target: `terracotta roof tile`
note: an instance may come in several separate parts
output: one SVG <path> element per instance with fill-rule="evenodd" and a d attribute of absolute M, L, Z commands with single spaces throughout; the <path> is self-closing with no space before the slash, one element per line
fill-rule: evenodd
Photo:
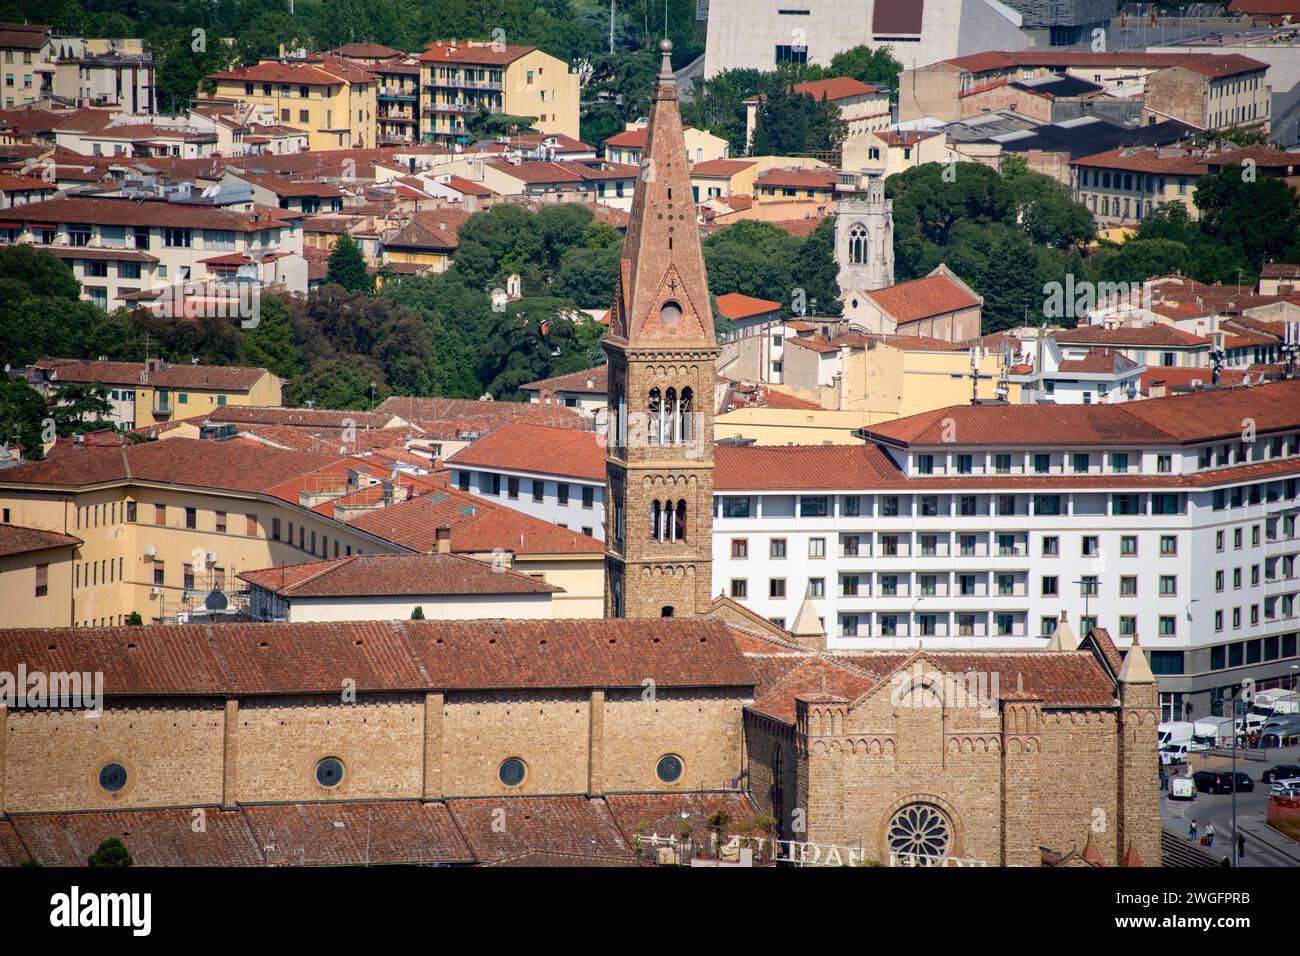
<path fill-rule="evenodd" d="M 458 465 L 578 478 L 603 482 L 605 477 L 605 460 L 606 452 L 602 438 L 594 432 L 533 425 L 515 422 L 501 425 L 447 459 L 448 466 Z"/>
<path fill-rule="evenodd" d="M 508 568 L 498 568 L 476 559 L 453 554 L 423 553 L 419 554 L 365 554 L 297 565 L 285 565 L 239 573 L 238 578 L 286 598 L 312 597 L 553 593 L 562 589 Z"/>
<path fill-rule="evenodd" d="M 575 392 L 604 395 L 607 391 L 608 365 L 603 365 L 528 383 L 519 387 L 524 391 Z"/>
<path fill-rule="evenodd" d="M 866 293 L 877 305 L 901 324 L 964 309 L 979 307 L 981 301 L 943 274 L 928 276 Z"/>
<path fill-rule="evenodd" d="M 260 866 L 265 861 L 248 828 L 245 811 L 204 808 L 205 832 L 195 832 L 193 812 L 185 808 L 67 813 L 20 814 L 9 817 L 13 828 L 31 855 L 46 867 L 83 867 L 102 842 L 112 836 L 123 841 L 138 867 Z"/>
<path fill-rule="evenodd" d="M 423 62 L 452 62 L 491 65 L 507 65 L 536 49 L 535 47 L 514 45 L 457 43 L 451 40 L 437 40 L 430 44 L 426 50 L 417 58 Z"/>
<path fill-rule="evenodd" d="M 1164 347 L 1169 346 L 1183 348 L 1210 345 L 1210 339 L 1189 333 L 1165 323 L 1156 323 L 1146 327 L 1124 327 L 1108 328 L 1098 325 L 1082 326 L 1057 332 L 1052 335 L 1058 343 L 1067 345 L 1082 344 L 1102 345 L 1118 347 Z"/>
<path fill-rule="evenodd" d="M 473 862 L 474 856 L 460 833 L 445 803 L 424 803 L 412 800 L 388 801 L 336 802 L 251 806 L 241 808 L 256 847 L 261 848 L 267 865 L 329 866 Z"/>
<path fill-rule="evenodd" d="M 632 848 L 619 829 L 605 801 L 582 796 L 554 797 L 519 796 L 448 800 L 447 806 L 476 858 L 482 861 L 500 860 L 536 851 L 572 853 L 597 858 L 632 858 Z M 506 826 L 499 826 L 503 810 Z"/>
<path fill-rule="evenodd" d="M 574 410 L 559 406 L 546 406 L 534 403 L 397 396 L 389 396 L 375 411 L 398 416 L 408 421 L 455 423 L 461 431 L 483 433 L 506 421 L 521 421 L 533 424 L 582 429 L 589 429 L 592 423 Z"/>
<path fill-rule="evenodd" d="M 84 361 L 67 359 L 42 359 L 34 364 L 39 368 L 52 370 L 55 381 L 162 387 L 170 388 L 245 391 L 251 389 L 268 373 L 266 369 L 234 366 L 180 364 L 166 366 L 147 372 L 145 363 Z"/>
<path fill-rule="evenodd" d="M 768 313 L 777 312 L 781 309 L 781 303 L 774 301 L 753 297 L 739 293 L 731 292 L 716 297 L 718 311 L 727 318 L 734 320 L 738 320 Z"/>
<path fill-rule="evenodd" d="M 0 524 L 0 557 L 5 557 L 55 548 L 79 546 L 83 543 L 82 539 L 70 535 L 28 527 L 9 524 Z"/>
<path fill-rule="evenodd" d="M 834 100 L 880 92 L 879 88 L 872 86 L 850 77 L 834 77 L 826 79 L 810 81 L 795 84 L 793 88 L 796 93 L 808 94 L 819 100 L 825 99 Z"/>

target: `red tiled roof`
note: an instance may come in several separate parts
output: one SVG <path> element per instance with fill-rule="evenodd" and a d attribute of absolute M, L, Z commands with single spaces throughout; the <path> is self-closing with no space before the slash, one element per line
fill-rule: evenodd
<path fill-rule="evenodd" d="M 311 471 L 334 460 L 333 456 L 319 456 L 270 448 L 246 446 L 238 443 L 202 441 L 195 439 L 176 438 L 116 448 L 76 448 L 48 460 L 13 467 L 0 472 L 0 485 L 36 485 L 79 486 L 130 479 L 141 481 L 249 492 L 262 492 L 291 477 Z"/>
<path fill-rule="evenodd" d="M 853 703 L 901 670 L 909 672 L 914 663 L 932 664 L 944 673 L 958 677 L 972 671 L 997 677 L 996 686 L 990 676 L 990 691 L 996 687 L 1003 698 L 1010 693 L 1025 693 L 1041 698 L 1045 707 L 1111 708 L 1116 705 L 1113 682 L 1090 651 L 1056 652 L 1034 650 L 1019 652 L 979 651 L 881 651 L 845 652 L 808 658 L 763 689 L 748 708 L 791 725 L 795 721 L 796 699 L 825 692 Z"/>
<path fill-rule="evenodd" d="M 960 443 L 1046 446 L 1065 444 L 1136 445 L 1205 442 L 1241 433 L 1243 419 L 1253 419 L 1260 434 L 1295 427 L 1300 421 L 1300 379 L 1236 389 L 1223 389 L 1113 405 L 1087 406 L 1014 405 L 952 406 L 868 427 L 867 435 L 904 444 L 939 444 L 946 428 L 955 428 Z"/>
<path fill-rule="evenodd" d="M 448 487 L 432 493 L 420 495 L 399 503 L 357 515 L 349 520 L 349 526 L 413 551 L 424 552 L 437 550 L 437 532 L 439 528 L 451 528 L 451 550 L 462 553 L 483 554 L 499 551 L 516 554 L 553 554 L 594 555 L 603 554 L 603 544 L 598 540 L 477 496 Z"/>
<path fill-rule="evenodd" d="M 581 370 L 563 375 L 528 383 L 519 387 L 524 391 L 532 391 L 577 392 L 591 394 L 605 394 L 607 390 L 608 365 L 602 365 L 589 369 Z"/>
<path fill-rule="evenodd" d="M 482 433 L 505 421 L 524 421 L 532 424 L 583 429 L 589 429 L 592 423 L 572 409 L 555 406 L 545 406 L 534 403 L 398 396 L 390 396 L 376 408 L 376 412 L 399 416 L 407 421 L 455 423 L 462 432 L 476 431 Z"/>
<path fill-rule="evenodd" d="M 817 100 L 827 99 L 834 100 L 864 95 L 879 92 L 878 88 L 849 77 L 834 77 L 826 79 L 802 82 L 794 85 L 793 89 L 797 93 L 812 95 Z"/>
<path fill-rule="evenodd" d="M 732 292 L 720 295 L 716 297 L 717 306 L 720 313 L 730 319 L 737 320 L 773 312 L 779 312 L 782 303 Z"/>
<path fill-rule="evenodd" d="M 217 229 L 247 233 L 259 232 L 283 227 L 285 219 L 299 218 L 296 214 L 264 206 L 255 206 L 251 212 L 239 212 L 207 206 L 159 200 L 138 200 L 99 196 L 94 198 L 66 197 L 35 202 L 4 210 L 5 217 L 28 223 L 73 223 Z"/>
<path fill-rule="evenodd" d="M 1109 349 L 1091 349 L 1078 359 L 1067 359 L 1060 362 L 1059 371 L 1063 373 L 1095 373 L 1118 374 L 1133 370 L 1137 367 L 1136 363 L 1126 357 L 1120 352 Z"/>
<path fill-rule="evenodd" d="M 482 44 L 474 45 L 446 40 L 436 40 L 417 58 L 423 62 L 452 62 L 491 65 L 507 65 L 536 49 L 536 47 L 498 44 Z"/>
<path fill-rule="evenodd" d="M 1210 387 L 1212 380 L 1212 370 L 1208 368 L 1197 368 L 1180 366 L 1150 365 L 1141 377 L 1141 389 L 1147 392 L 1154 383 L 1162 383 L 1170 388 L 1187 388 L 1198 382 L 1205 387 Z M 1235 387 L 1243 384 L 1246 373 L 1239 370 L 1221 369 L 1220 385 L 1226 387 Z"/>
<path fill-rule="evenodd" d="M 552 593 L 562 589 L 507 568 L 499 568 L 475 559 L 447 553 L 423 553 L 419 554 L 359 554 L 332 560 L 274 567 L 240 573 L 237 577 L 286 598 L 312 597 L 442 595 Z"/>
<path fill-rule="evenodd" d="M 230 404 L 213 409 L 208 416 L 209 421 L 219 423 L 243 423 L 257 425 L 288 425 L 293 426 L 341 429 L 350 423 L 359 429 L 387 427 L 398 416 L 393 412 L 272 407 L 248 406 Z"/>
<path fill-rule="evenodd" d="M 481 183 L 478 183 L 460 176 L 452 175 L 445 185 L 463 194 L 484 197 L 495 195 L 495 191 Z"/>
<path fill-rule="evenodd" d="M 404 51 L 378 43 L 364 42 L 349 42 L 327 52 L 338 57 L 364 59 L 388 59 L 405 57 L 411 55 Z"/>
<path fill-rule="evenodd" d="M 761 187 L 780 188 L 797 188 L 827 190 L 834 189 L 839 174 L 834 168 L 796 169 L 773 168 L 759 175 L 756 185 Z"/>
<path fill-rule="evenodd" d="M 1179 66 L 1216 78 L 1265 68 L 1268 64 L 1237 54 L 1150 52 L 1135 50 L 1104 52 L 1040 49 L 1031 49 L 1017 51 L 988 51 L 947 59 L 942 64 L 975 73 L 1005 70 L 1018 66 L 1039 66 L 1060 68 L 1077 67 L 1132 67 L 1156 69 Z"/>
<path fill-rule="evenodd" d="M 691 168 L 691 176 L 729 178 L 740 172 L 750 168 L 756 164 L 754 160 L 732 159 L 716 159 L 695 163 Z"/>
<path fill-rule="evenodd" d="M 73 536 L 45 530 L 10 524 L 0 524 L 0 557 L 5 557 L 55 548 L 74 547 L 83 544 L 82 539 Z"/>
<path fill-rule="evenodd" d="M 1300 264 L 1276 263 L 1268 263 L 1263 266 L 1260 273 L 1261 278 L 1285 278 L 1300 279 Z M 1300 6 L 1300 0 L 1296 0 L 1297 5 Z"/>
<path fill-rule="evenodd" d="M 1161 156 L 1156 149 L 1132 147 L 1119 147 L 1104 152 L 1071 160 L 1071 165 L 1175 175 L 1199 176 L 1208 173 L 1209 169 L 1206 161 L 1187 155 Z"/>
<path fill-rule="evenodd" d="M 1172 325 L 1164 323 L 1155 323 L 1150 326 L 1108 328 L 1098 325 L 1088 325 L 1060 331 L 1052 335 L 1059 344 L 1089 344 L 1124 347 L 1173 347 L 1184 348 L 1210 345 L 1209 339 L 1186 332 Z"/>
<path fill-rule="evenodd" d="M 458 247 L 458 230 L 470 218 L 470 213 L 459 209 L 437 209 L 415 213 L 410 223 L 391 238 L 384 240 L 384 246 L 412 249 L 454 250 Z"/>
<path fill-rule="evenodd" d="M 50 192 L 55 192 L 58 188 L 55 184 L 33 176 L 22 175 L 0 174 L 0 191 L 7 192 L 33 191 Z"/>
<path fill-rule="evenodd" d="M 335 692 L 350 677 L 359 691 L 548 689 L 604 687 L 640 689 L 648 678 L 660 687 L 749 687 L 754 679 L 727 625 L 711 619 L 655 619 L 649 620 L 577 620 L 412 621 L 194 625 L 91 628 L 16 629 L 0 631 L 0 667 L 5 670 L 103 672 L 106 696 L 243 696 Z"/>
<path fill-rule="evenodd" d="M 338 85 L 345 80 L 349 82 L 374 78 L 373 74 L 361 69 L 354 64 L 347 64 L 354 69 L 349 70 L 339 65 L 348 62 L 333 58 L 338 62 L 311 64 L 304 63 L 284 64 L 272 61 L 227 71 L 210 74 L 209 79 L 299 85 Z"/>
<path fill-rule="evenodd" d="M 145 373 L 145 363 L 84 361 L 65 359 L 43 359 L 34 364 L 38 367 L 52 370 L 56 381 L 113 384 L 189 389 L 203 389 L 227 391 L 245 391 L 251 389 L 268 373 L 266 369 L 232 366 L 178 364 Z"/>
<path fill-rule="evenodd" d="M 448 466 L 462 466 L 519 471 L 604 482 L 605 462 L 606 451 L 602 437 L 591 431 L 533 425 L 520 422 L 506 422 L 447 459 Z"/>
<path fill-rule="evenodd" d="M 936 274 L 865 293 L 879 307 L 901 324 L 964 309 L 979 307 L 981 303 L 978 297 L 973 296 L 958 284 L 943 274 Z"/>

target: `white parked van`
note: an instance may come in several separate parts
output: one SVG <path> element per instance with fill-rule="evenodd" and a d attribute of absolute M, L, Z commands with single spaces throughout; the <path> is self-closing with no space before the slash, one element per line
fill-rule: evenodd
<path fill-rule="evenodd" d="M 1187 763 L 1189 750 L 1192 745 L 1185 743 L 1176 744 L 1172 743 L 1160 747 L 1160 762 L 1166 766 Z"/>
<path fill-rule="evenodd" d="M 1157 728 L 1158 734 L 1158 742 L 1161 747 L 1171 744 L 1190 744 L 1194 734 L 1194 726 L 1192 722 L 1180 721 L 1160 723 Z"/>
<path fill-rule="evenodd" d="M 1194 800 L 1198 794 L 1193 777 L 1185 775 L 1171 777 L 1169 784 L 1169 799 L 1186 800 Z"/>

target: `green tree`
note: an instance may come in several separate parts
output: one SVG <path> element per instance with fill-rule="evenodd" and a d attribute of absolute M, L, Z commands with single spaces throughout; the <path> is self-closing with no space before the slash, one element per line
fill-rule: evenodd
<path fill-rule="evenodd" d="M 286 385 L 282 391 L 285 406 L 297 407 L 306 406 L 309 402 L 315 407 L 335 409 L 369 409 L 387 396 L 388 392 L 380 369 L 373 359 L 358 354 L 334 359 L 324 359 L 313 363 L 306 372 Z"/>
<path fill-rule="evenodd" d="M 489 112 L 485 106 L 480 106 L 479 110 L 466 119 L 466 130 L 470 142 L 512 137 L 528 133 L 535 133 L 538 120 L 534 117 Z"/>
<path fill-rule="evenodd" d="M 109 389 L 101 383 L 70 382 L 60 386 L 55 393 L 52 410 L 55 420 L 57 433 L 61 437 L 99 430 L 105 427 L 112 427 L 106 421 L 112 414 L 112 405 L 108 399 Z"/>
<path fill-rule="evenodd" d="M 413 610 L 411 616 L 411 620 L 425 620 L 426 618 L 425 613 L 422 606 L 417 605 Z"/>
<path fill-rule="evenodd" d="M 903 65 L 892 56 L 892 47 L 879 46 L 874 49 L 861 45 L 834 55 L 824 73 L 826 78 L 847 76 L 868 84 L 890 90 L 892 99 L 897 102 L 898 78 Z"/>
<path fill-rule="evenodd" d="M 1194 201 L 1201 214 L 1199 223 L 1202 233 L 1210 240 L 1238 252 L 1247 264 L 1246 278 L 1253 278 L 1265 262 L 1289 256 L 1297 247 L 1297 238 L 1300 234 L 1300 200 L 1284 179 L 1271 177 L 1256 179 L 1239 166 L 1224 168 L 1220 174 L 1201 177 L 1194 192 Z"/>
<path fill-rule="evenodd" d="M 257 326 L 242 337 L 239 346 L 239 360 L 241 365 L 265 368 L 281 378 L 289 379 L 303 372 L 305 363 L 301 348 L 295 340 L 290 310 L 282 298 L 272 295 L 262 295 Z"/>
<path fill-rule="evenodd" d="M 0 378 L 0 443 L 8 444 L 16 442 L 23 450 L 24 457 L 34 460 L 43 458 L 44 421 L 51 414 L 41 394 L 24 380 Z"/>
<path fill-rule="evenodd" d="M 496 287 L 503 287 L 509 275 L 526 273 L 529 265 L 543 261 L 544 251 L 542 232 L 538 217 L 524 208 L 513 204 L 498 204 L 471 216 L 458 230 L 458 246 L 454 259 L 454 269 L 472 286 L 486 290 Z"/>
<path fill-rule="evenodd" d="M 1147 239 L 1133 238 L 1120 245 L 1113 256 L 1108 257 L 1102 269 L 1104 279 L 1115 282 L 1141 283 L 1152 277 L 1175 274 L 1186 274 L 1192 261 L 1186 244 L 1167 239 Z"/>
<path fill-rule="evenodd" d="M 743 220 L 711 234 L 703 243 L 703 251 L 709 275 L 710 290 L 715 294 L 738 293 L 780 302 L 789 311 L 795 286 L 794 271 L 801 241 L 771 224 L 753 220 Z"/>
<path fill-rule="evenodd" d="M 121 868 L 130 867 L 134 864 L 132 857 L 124 843 L 118 838 L 112 837 L 103 841 L 94 853 L 88 857 L 88 866 L 99 868 Z"/>
<path fill-rule="evenodd" d="M 587 366 L 589 358 L 579 347 L 574 323 L 567 315 L 569 302 L 549 297 L 531 297 L 507 303 L 502 311 L 493 313 L 485 332 L 478 367 L 479 379 L 486 384 L 486 390 L 498 399 L 520 400 L 523 396 L 518 387 L 528 382 L 578 370 Z"/>
<path fill-rule="evenodd" d="M 847 125 L 841 117 L 837 106 L 824 98 L 819 101 L 807 93 L 796 93 L 791 86 L 783 86 L 770 93 L 757 109 L 752 147 L 754 155 L 796 155 L 814 152 L 837 151 L 847 134 Z"/>
<path fill-rule="evenodd" d="M 327 282 L 336 284 L 349 291 L 370 294 L 374 289 L 374 281 L 367 268 L 359 247 L 349 234 L 344 232 L 335 245 L 328 259 L 327 272 Z"/>
<path fill-rule="evenodd" d="M 795 255 L 792 280 L 795 287 L 803 290 L 806 307 L 810 314 L 825 315 L 841 315 L 842 305 L 839 300 L 838 265 L 835 259 L 835 220 L 831 217 L 825 217 L 804 241 Z"/>
<path fill-rule="evenodd" d="M 129 615 L 126 622 L 127 626 L 143 626 L 143 621 L 142 617 L 138 611 L 132 611 Z"/>
<path fill-rule="evenodd" d="M 613 247 L 594 248 L 576 247 L 565 253 L 553 284 L 553 290 L 556 296 L 571 299 L 582 309 L 607 308 L 612 305 L 621 250 Z"/>

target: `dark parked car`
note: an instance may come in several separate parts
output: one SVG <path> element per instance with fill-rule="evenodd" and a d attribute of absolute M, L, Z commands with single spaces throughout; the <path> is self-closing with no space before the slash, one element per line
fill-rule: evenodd
<path fill-rule="evenodd" d="M 1229 771 L 1202 770 L 1195 772 L 1192 776 L 1198 791 L 1220 794 L 1227 794 L 1233 791 L 1233 774 Z M 1253 782 L 1245 773 L 1240 772 L 1236 773 L 1236 792 L 1253 792 Z"/>
<path fill-rule="evenodd" d="M 1272 783 L 1282 780 L 1300 778 L 1300 766 L 1294 765 L 1276 765 L 1262 773 L 1260 780 L 1264 783 Z"/>

